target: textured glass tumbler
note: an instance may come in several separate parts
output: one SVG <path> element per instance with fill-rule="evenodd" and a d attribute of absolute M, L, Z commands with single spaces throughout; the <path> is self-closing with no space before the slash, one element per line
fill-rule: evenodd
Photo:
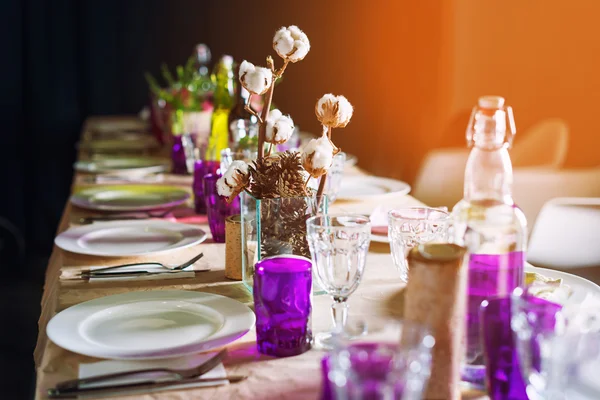
<path fill-rule="evenodd" d="M 393 335 L 389 336 L 383 341 L 366 341 L 338 344 L 332 352 L 322 360 L 323 386 L 322 399 L 358 400 L 369 399 L 383 399 L 406 400 L 421 399 L 430 375 L 431 365 L 431 354 L 435 341 L 428 331 L 419 325 L 408 321 L 404 321 L 399 325 L 400 331 L 400 337 Z"/>
<path fill-rule="evenodd" d="M 347 298 L 356 290 L 362 279 L 366 263 L 366 259 L 370 243 L 371 228 L 369 218 L 359 215 L 318 215 L 307 220 L 307 237 L 314 266 L 316 279 L 325 292 L 334 298 L 332 309 L 334 324 L 334 331 L 326 333 L 320 333 L 315 336 L 316 344 L 322 348 L 332 348 L 334 344 L 334 336 L 338 334 L 342 336 L 351 336 L 346 326 L 348 310 Z"/>
<path fill-rule="evenodd" d="M 308 351 L 311 347 L 312 336 L 311 321 L 312 264 L 310 260 L 297 256 L 276 256 L 261 260 L 256 265 L 253 293 L 256 317 L 257 348 L 261 353 L 279 357 L 294 356 Z"/>
<path fill-rule="evenodd" d="M 219 174 L 206 174 L 203 179 L 203 183 L 204 197 L 207 209 L 208 220 L 211 233 L 214 241 L 218 243 L 225 243 L 225 221 L 228 216 L 234 215 L 240 213 L 240 200 L 238 196 L 229 204 L 226 198 L 221 196 L 218 194 L 216 182 L 222 176 Z"/>
<path fill-rule="evenodd" d="M 589 362 L 596 363 L 600 360 L 600 308 L 592 299 L 586 304 L 573 304 L 562 308 L 557 304 L 532 296 L 519 287 L 514 292 L 512 298 L 512 325 L 522 373 L 527 386 L 527 393 L 530 399 L 566 400 L 599 398 L 598 390 L 593 395 L 585 392 L 591 386 L 585 382 L 585 374 L 581 371 Z M 597 364 L 593 375 L 588 377 L 597 384 L 598 375 Z"/>
<path fill-rule="evenodd" d="M 408 265 L 406 257 L 408 251 L 417 245 L 424 244 L 429 242 L 440 241 L 447 239 L 450 222 L 450 214 L 440 209 L 425 207 L 408 208 L 391 210 L 388 214 L 388 235 L 390 243 L 391 252 L 395 266 L 399 270 L 402 281 L 407 282 L 408 276 Z"/>
<path fill-rule="evenodd" d="M 207 214 L 206 202 L 204 196 L 204 175 L 213 174 L 217 173 L 219 165 L 217 161 L 196 160 L 194 164 L 193 187 L 195 212 L 198 214 Z"/>

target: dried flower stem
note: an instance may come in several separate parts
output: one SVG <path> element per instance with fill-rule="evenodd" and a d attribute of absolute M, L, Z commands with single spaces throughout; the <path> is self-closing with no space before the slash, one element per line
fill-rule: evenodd
<path fill-rule="evenodd" d="M 267 92 L 265 98 L 266 100 L 263 107 L 261 115 L 262 122 L 260 123 L 258 139 L 258 149 L 257 160 L 260 161 L 264 158 L 264 145 L 266 134 L 266 121 L 269 115 L 271 105 L 272 101 L 276 78 L 275 80 L 274 78 Z M 272 57 L 268 55 L 267 60 L 267 67 L 271 69 L 271 71 L 275 72 L 274 63 Z"/>
<path fill-rule="evenodd" d="M 262 125 L 263 121 L 261 117 L 251 106 L 252 93 L 250 93 L 248 99 L 247 103 L 245 105 L 244 109 L 257 118 L 258 122 Z"/>
<path fill-rule="evenodd" d="M 276 79 L 280 78 L 283 74 L 286 68 L 289 63 L 289 59 L 285 59 L 284 62 L 283 66 L 278 70 L 275 73 L 275 79 Z M 295 47 L 294 50 L 295 52 Z"/>

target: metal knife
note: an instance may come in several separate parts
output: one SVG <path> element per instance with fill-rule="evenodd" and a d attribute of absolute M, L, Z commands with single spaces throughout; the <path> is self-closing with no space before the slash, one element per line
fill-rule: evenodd
<path fill-rule="evenodd" d="M 54 399 L 89 398 L 100 397 L 98 396 L 106 397 L 120 395 L 125 395 L 143 392 L 150 390 L 161 389 L 166 389 L 172 386 L 176 386 L 193 383 L 214 383 L 216 387 L 221 381 L 228 381 L 231 383 L 236 383 L 245 380 L 248 376 L 240 375 L 232 375 L 221 378 L 189 378 L 174 380 L 156 382 L 152 381 L 145 381 L 136 383 L 97 387 L 62 390 L 55 388 L 48 390 L 48 397 Z"/>

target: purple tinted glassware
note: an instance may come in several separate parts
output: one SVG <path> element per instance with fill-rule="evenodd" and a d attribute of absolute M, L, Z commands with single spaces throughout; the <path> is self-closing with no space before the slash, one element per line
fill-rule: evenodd
<path fill-rule="evenodd" d="M 522 375 L 517 347 L 511 326 L 513 312 L 512 307 L 517 307 L 534 319 L 542 324 L 542 330 L 553 331 L 555 314 L 561 309 L 560 305 L 529 295 L 522 295 L 518 300 L 514 300 L 511 296 L 493 297 L 482 302 L 480 311 L 481 321 L 481 337 L 484 351 L 486 370 L 486 382 L 488 394 L 491 400 L 528 400 L 525 382 Z M 533 363 L 539 367 L 539 351 L 534 351 L 536 359 Z M 531 346 L 535 347 L 535 339 L 531 339 Z M 519 305 L 512 305 L 513 301 L 518 301 Z"/>
<path fill-rule="evenodd" d="M 228 203 L 226 198 L 219 195 L 217 189 L 217 180 L 222 176 L 219 174 L 206 174 L 203 179 L 203 184 L 204 198 L 206 205 L 210 230 L 214 241 L 218 243 L 225 243 L 225 221 L 228 216 L 238 214 L 240 213 L 240 201 L 238 196 L 230 203 Z"/>
<path fill-rule="evenodd" d="M 219 161 L 196 160 L 194 164 L 193 186 L 194 198 L 195 212 L 198 214 L 206 214 L 207 212 L 206 202 L 204 196 L 203 180 L 205 175 L 217 173 L 219 166 Z"/>
<path fill-rule="evenodd" d="M 526 289 L 516 288 L 511 298 L 511 327 L 519 360 L 520 371 L 527 387 L 527 392 L 535 398 L 555 398 L 551 396 L 544 396 L 543 391 L 547 389 L 548 379 L 557 379 L 561 377 L 554 376 L 547 370 L 551 362 L 550 357 L 553 352 L 560 352 L 560 349 L 554 348 L 552 340 L 556 334 L 555 329 L 557 322 L 565 323 L 559 316 L 563 306 L 538 297 L 531 295 Z"/>
<path fill-rule="evenodd" d="M 488 394 L 491 400 L 528 400 L 526 389 L 519 367 L 518 357 L 510 325 L 511 321 L 511 297 L 495 297 L 486 299 L 481 305 L 481 337 L 483 342 L 486 370 L 486 383 Z"/>
<path fill-rule="evenodd" d="M 485 364 L 482 345 L 480 341 L 480 307 L 483 301 L 492 297 L 509 296 L 513 290 L 523 284 L 524 276 L 524 253 L 520 251 L 501 254 L 471 254 L 469 260 L 468 281 L 467 316 L 467 342 L 466 361 L 471 367 L 463 372 L 463 378 L 470 382 L 483 382 L 485 378 Z"/>
<path fill-rule="evenodd" d="M 171 155 L 172 161 L 172 173 L 175 174 L 183 175 L 187 174 L 187 168 L 185 151 L 182 142 L 182 135 L 173 136 L 173 142 Z"/>
<path fill-rule="evenodd" d="M 311 327 L 311 308 L 312 262 L 304 257 L 287 255 L 264 258 L 255 265 L 255 271 L 253 292 L 256 317 L 257 348 L 261 353 L 278 357 L 294 356 L 308 351 L 311 347 L 312 334 Z"/>

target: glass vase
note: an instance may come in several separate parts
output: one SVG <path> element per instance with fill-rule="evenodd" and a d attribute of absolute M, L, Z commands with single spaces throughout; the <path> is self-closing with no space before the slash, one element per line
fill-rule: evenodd
<path fill-rule="evenodd" d="M 307 231 L 306 220 L 312 216 L 327 212 L 328 204 L 327 196 L 322 196 L 322 200 L 319 205 L 315 196 L 258 199 L 243 191 L 241 195 L 242 258 L 242 272 L 243 282 L 249 291 L 253 291 L 255 264 L 263 258 L 284 255 L 291 255 L 311 259 L 307 238 Z M 324 292 L 313 278 L 313 294 L 323 294 Z"/>

